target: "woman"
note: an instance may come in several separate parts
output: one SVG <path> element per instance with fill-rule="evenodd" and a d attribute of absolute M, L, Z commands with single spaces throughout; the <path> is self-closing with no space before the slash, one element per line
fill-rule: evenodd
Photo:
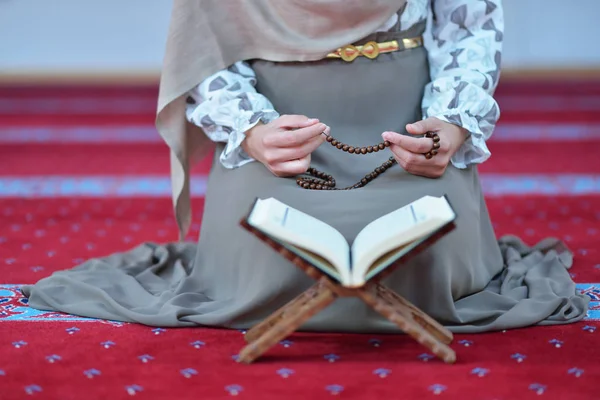
<path fill-rule="evenodd" d="M 277 0 L 239 1 L 235 8 L 213 0 L 175 0 L 159 100 L 158 127 L 172 151 L 172 172 L 176 216 L 183 235 L 190 224 L 188 167 L 210 149 L 208 138 L 218 143 L 209 181 L 199 244 L 143 245 L 129 252 L 87 262 L 75 269 L 58 273 L 24 289 L 33 308 L 52 309 L 85 316 L 137 322 L 155 326 L 203 325 L 248 328 L 296 296 L 313 282 L 299 270 L 238 226 L 255 197 L 274 197 L 339 229 L 350 242 L 368 222 L 425 195 L 448 195 L 458 214 L 457 229 L 389 277 L 386 284 L 454 331 L 474 332 L 577 321 L 585 316 L 587 303 L 569 277 L 570 253 L 556 241 L 547 241 L 530 250 L 514 237 L 496 241 L 480 187 L 476 165 L 491 156 L 486 144 L 500 113 L 492 95 L 499 76 L 503 21 L 500 0 L 458 0 L 432 1 L 432 29 L 426 30 L 429 0 L 307 0 L 302 2 Z M 303 325 L 305 330 L 371 332 L 395 332 L 397 328 L 354 299 L 341 299 Z M 398 162 L 362 187 L 346 191 L 314 190 L 298 186 L 294 176 L 305 173 L 310 166 L 334 176 L 339 187 L 351 186 L 391 157 Z M 390 147 L 365 154 L 349 154 L 349 147 L 368 148 L 385 140 Z M 340 149 L 323 142 L 330 135 L 348 146 Z"/>

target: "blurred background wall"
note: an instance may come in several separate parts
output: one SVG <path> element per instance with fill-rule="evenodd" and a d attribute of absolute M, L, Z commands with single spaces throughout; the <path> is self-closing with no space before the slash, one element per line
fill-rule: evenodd
<path fill-rule="evenodd" d="M 0 77 L 65 75 L 102 76 L 135 76 L 145 79 L 155 79 L 160 69 L 170 14 L 171 0 L 0 0 Z M 600 15 L 600 0 L 504 0 L 505 14 L 505 46 L 503 62 L 506 72 L 575 69 L 600 70 L 600 48 L 597 42 L 600 37 L 600 26 L 597 20 Z"/>

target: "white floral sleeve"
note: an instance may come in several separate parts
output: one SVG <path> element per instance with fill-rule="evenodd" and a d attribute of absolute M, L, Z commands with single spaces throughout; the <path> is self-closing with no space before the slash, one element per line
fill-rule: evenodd
<path fill-rule="evenodd" d="M 424 118 L 433 117 L 461 126 L 469 131 L 470 136 L 452 159 L 452 164 L 459 168 L 466 168 L 468 164 L 484 162 L 491 155 L 485 142 L 491 135 L 500 114 L 498 105 L 492 96 L 498 82 L 502 48 L 504 22 L 501 0 L 432 0 L 433 8 L 432 40 L 427 44 L 432 81 L 426 86 L 422 106 Z"/>
<path fill-rule="evenodd" d="M 258 93 L 255 88 L 256 80 L 254 71 L 244 62 L 238 62 L 226 69 L 220 71 L 206 79 L 188 93 L 186 112 L 187 119 L 192 123 L 202 128 L 211 141 L 228 143 L 220 156 L 220 161 L 225 168 L 237 168 L 254 160 L 243 151 L 241 144 L 245 138 L 245 132 L 254 126 L 260 121 L 267 123 L 279 117 L 270 101 L 264 96 Z"/>

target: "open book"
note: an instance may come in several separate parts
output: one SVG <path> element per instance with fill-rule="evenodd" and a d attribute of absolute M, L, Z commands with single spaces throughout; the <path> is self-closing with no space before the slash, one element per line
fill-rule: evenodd
<path fill-rule="evenodd" d="M 391 265 L 431 244 L 453 228 L 456 215 L 446 197 L 425 196 L 399 209 L 374 220 L 362 229 L 350 246 L 341 233 L 329 225 L 309 215 L 291 207 L 273 198 L 256 200 L 245 220 L 250 227 L 257 230 L 346 287 L 359 287 Z"/>

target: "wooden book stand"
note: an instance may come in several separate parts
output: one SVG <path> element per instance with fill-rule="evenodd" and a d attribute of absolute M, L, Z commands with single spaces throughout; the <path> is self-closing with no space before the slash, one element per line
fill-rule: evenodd
<path fill-rule="evenodd" d="M 317 281 L 313 286 L 246 332 L 245 339 L 248 343 L 239 354 L 238 362 L 249 364 L 298 329 L 301 325 L 330 304 L 338 297 L 354 296 L 359 298 L 376 311 L 398 326 L 403 331 L 428 349 L 435 355 L 447 363 L 455 363 L 456 353 L 448 346 L 453 340 L 453 334 L 421 310 L 379 282 L 401 263 L 391 266 L 359 288 L 347 288 L 333 281 L 325 274 L 248 224 L 246 220 L 242 220 L 241 225 Z M 410 252 L 411 257 L 424 249 L 454 228 L 453 224 L 434 235 Z M 405 263 L 408 256 L 400 260 Z"/>

